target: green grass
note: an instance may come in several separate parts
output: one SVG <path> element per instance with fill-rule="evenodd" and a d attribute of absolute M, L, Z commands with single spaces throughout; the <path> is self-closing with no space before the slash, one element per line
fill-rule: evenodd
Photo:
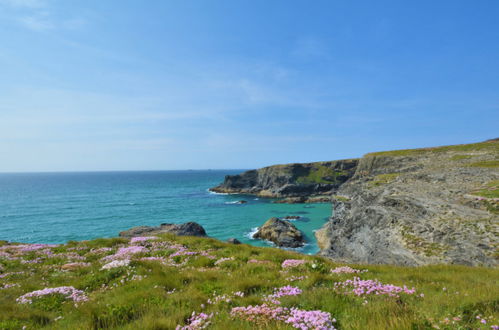
<path fill-rule="evenodd" d="M 375 186 L 375 187 L 389 183 L 394 181 L 400 174 L 401 173 L 387 173 L 389 174 L 384 174 L 376 175 L 373 179 L 373 180 L 369 182 L 370 187 L 371 186 Z"/>
<path fill-rule="evenodd" d="M 44 255 L 39 252 L 16 255 L 0 253 L 0 274 L 13 273 L 0 279 L 0 288 L 5 284 L 17 285 L 6 289 L 0 289 L 0 329 L 115 329 L 173 329 L 178 325 L 185 325 L 192 312 L 215 313 L 208 329 L 256 329 L 256 324 L 229 316 L 232 307 L 262 304 L 263 295 L 270 294 L 274 288 L 291 284 L 304 290 L 301 295 L 282 298 L 282 306 L 329 312 L 337 320 L 336 327 L 340 329 L 425 329 L 437 324 L 442 329 L 490 329 L 490 325 L 499 323 L 499 269 L 445 265 L 418 267 L 403 267 L 383 265 L 350 265 L 368 272 L 356 275 L 364 279 L 378 279 L 384 283 L 417 288 L 417 295 L 403 295 L 399 297 L 379 296 L 358 297 L 335 290 L 334 283 L 353 278 L 354 275 L 329 273 L 337 264 L 317 256 L 308 256 L 272 248 L 261 248 L 244 245 L 232 245 L 208 238 L 178 237 L 164 235 L 160 241 L 170 244 L 182 244 L 190 251 L 207 253 L 213 257 L 199 255 L 168 257 L 176 250 L 172 246 L 152 251 L 151 243 L 144 243 L 149 251 L 133 257 L 129 266 L 102 271 L 102 258 L 129 244 L 126 239 L 104 239 L 82 242 L 74 242 L 51 249 L 59 256 Z M 75 304 L 56 295 L 40 298 L 27 305 L 16 303 L 16 298 L 34 290 L 60 286 L 72 286 L 85 292 L 90 301 Z M 244 297 L 234 297 L 228 302 L 208 304 L 207 300 L 215 295 L 230 294 L 237 291 L 244 292 Z M 280 264 L 287 259 L 304 259 L 309 263 L 284 272 Z M 75 257 L 91 264 L 77 269 L 64 271 L 61 267 Z M 165 265 L 155 261 L 139 261 L 142 256 L 163 256 L 178 261 L 173 265 Z M 270 320 L 262 329 L 291 329 L 287 324 Z M 479 315 L 489 318 L 488 325 L 481 325 L 475 317 Z M 445 325 L 445 318 L 460 317 L 456 324 Z M 112 251 L 95 254 L 91 249 L 110 247 Z M 307 276 L 293 283 L 286 279 L 292 276 Z M 22 263 L 28 258 L 42 261 L 38 263 Z M 222 262 L 216 262 L 221 258 L 233 258 Z M 248 263 L 253 258 L 261 263 Z"/>
<path fill-rule="evenodd" d="M 308 175 L 301 176 L 296 179 L 296 182 L 302 184 L 320 183 L 333 184 L 337 182 L 337 177 L 343 175 L 347 175 L 348 173 L 341 171 L 336 171 L 326 166 L 319 164 L 314 164 L 314 165 L 307 174 Z"/>
<path fill-rule="evenodd" d="M 489 161 L 484 161 L 476 162 L 469 164 L 469 166 L 474 167 L 494 168 L 499 168 L 499 160 L 491 160 Z"/>
<path fill-rule="evenodd" d="M 450 159 L 455 161 L 460 160 L 470 159 L 474 157 L 471 155 L 455 155 L 450 158 Z"/>
<path fill-rule="evenodd" d="M 478 152 L 483 151 L 495 153 L 499 154 L 499 141 L 488 141 L 490 142 L 485 142 L 470 144 L 457 145 L 436 147 L 430 148 L 409 149 L 389 151 L 376 152 L 367 154 L 366 156 L 414 156 L 427 153 L 433 153 L 456 152 Z"/>
<path fill-rule="evenodd" d="M 410 228 L 404 225 L 401 232 L 404 242 L 409 249 L 417 253 L 423 254 L 428 257 L 433 256 L 441 256 L 448 249 L 444 245 L 437 243 L 433 242 L 429 242 L 418 236 L 414 234 Z"/>
<path fill-rule="evenodd" d="M 483 205 L 490 213 L 495 214 L 499 214 L 499 201 L 496 199 L 499 199 L 499 180 L 493 180 L 480 189 L 471 192 L 471 194 L 477 196 L 487 198 L 481 201 Z"/>

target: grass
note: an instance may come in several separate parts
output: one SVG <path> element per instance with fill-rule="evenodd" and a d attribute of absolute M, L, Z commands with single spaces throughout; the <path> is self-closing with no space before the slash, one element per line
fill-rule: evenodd
<path fill-rule="evenodd" d="M 473 156 L 471 155 L 455 155 L 450 158 L 450 159 L 455 161 L 469 159 L 473 158 Z"/>
<path fill-rule="evenodd" d="M 499 160 L 491 160 L 489 161 L 484 161 L 476 162 L 469 164 L 469 166 L 474 167 L 494 168 L 499 168 Z"/>
<path fill-rule="evenodd" d="M 409 149 L 369 153 L 365 156 L 414 156 L 427 153 L 434 153 L 457 152 L 478 152 L 483 151 L 495 153 L 499 154 L 499 141 L 490 141 L 484 142 L 471 144 L 455 145 L 429 148 Z"/>
<path fill-rule="evenodd" d="M 174 329 L 178 325 L 184 326 L 193 312 L 214 313 L 209 329 L 292 329 L 290 325 L 280 321 L 269 319 L 258 325 L 247 320 L 230 316 L 233 307 L 262 304 L 262 298 L 281 286 L 290 285 L 302 289 L 301 295 L 282 297 L 280 306 L 328 312 L 337 320 L 334 327 L 342 329 L 426 329 L 435 325 L 442 329 L 488 329 L 499 321 L 499 269 L 443 265 L 419 267 L 403 267 L 383 265 L 350 265 L 355 268 L 369 270 L 360 274 L 333 274 L 329 271 L 339 265 L 318 256 L 307 256 L 277 249 L 227 244 L 210 238 L 179 237 L 164 235 L 158 240 L 141 242 L 146 249 L 130 256 L 130 265 L 102 270 L 106 256 L 113 255 L 118 248 L 132 246 L 128 239 L 103 239 L 70 243 L 54 247 L 45 247 L 29 252 L 18 252 L 4 241 L 0 243 L 0 329 L 118 329 Z M 400 294 L 398 298 L 382 295 L 357 296 L 335 288 L 334 283 L 352 279 L 355 275 L 365 279 L 377 279 L 384 283 L 416 288 L 416 294 Z M 31 291 L 60 286 L 71 286 L 84 292 L 89 301 L 75 303 L 59 295 L 50 295 L 34 299 L 32 304 L 18 304 L 15 299 Z M 306 264 L 284 270 L 281 265 L 285 259 L 304 259 Z M 86 263 L 69 270 L 63 270 L 63 265 L 72 262 Z M 207 303 L 208 299 L 224 295 L 228 297 L 213 304 Z M 164 258 L 156 260 L 140 260 L 152 256 Z M 479 323 L 485 317 L 487 325 Z M 242 292 L 242 297 L 232 294 Z M 25 263 L 29 259 L 37 263 Z M 300 278 L 291 282 L 291 277 Z"/>
<path fill-rule="evenodd" d="M 404 241 L 408 248 L 415 252 L 420 253 L 428 257 L 433 256 L 440 256 L 447 250 L 445 246 L 441 244 L 433 242 L 429 242 L 420 237 L 416 236 L 408 226 L 403 226 L 401 233 Z"/>
<path fill-rule="evenodd" d="M 296 182 L 302 184 L 309 184 L 314 183 L 312 184 L 320 183 L 333 184 L 337 182 L 337 176 L 347 175 L 348 173 L 341 171 L 336 171 L 329 167 L 319 164 L 315 164 L 306 175 L 301 176 L 296 179 Z"/>
<path fill-rule="evenodd" d="M 372 186 L 376 187 L 382 185 L 392 182 L 401 174 L 399 173 L 387 173 L 389 174 L 384 174 L 376 175 L 373 179 L 373 180 L 369 182 L 369 185 Z"/>
<path fill-rule="evenodd" d="M 484 189 L 477 190 L 471 193 L 475 195 L 487 198 L 499 198 L 499 180 L 493 180 L 486 185 Z"/>

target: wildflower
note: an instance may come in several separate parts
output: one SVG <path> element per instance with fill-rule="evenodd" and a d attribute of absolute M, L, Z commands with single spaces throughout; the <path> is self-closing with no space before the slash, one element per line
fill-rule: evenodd
<path fill-rule="evenodd" d="M 214 264 L 217 265 L 226 261 L 229 261 L 234 260 L 234 257 L 225 257 L 227 258 L 222 258 L 217 260 Z"/>
<path fill-rule="evenodd" d="M 151 240 L 155 240 L 158 239 L 158 238 L 154 236 L 150 236 L 148 237 L 135 237 L 131 238 L 130 243 L 133 244 L 146 242 Z"/>
<path fill-rule="evenodd" d="M 302 293 L 302 290 L 296 287 L 293 287 L 288 285 L 280 288 L 275 288 L 273 294 L 265 296 L 264 299 L 266 302 L 278 305 L 281 302 L 277 299 L 284 297 L 285 296 L 291 296 L 298 295 Z"/>
<path fill-rule="evenodd" d="M 376 280 L 362 280 L 355 276 L 353 280 L 347 280 L 343 282 L 336 282 L 334 285 L 336 289 L 343 288 L 351 288 L 353 293 L 358 296 L 363 296 L 371 294 L 379 295 L 384 294 L 397 297 L 399 293 L 412 294 L 416 293 L 414 288 L 410 289 L 405 286 L 401 287 L 389 284 L 383 284 Z"/>
<path fill-rule="evenodd" d="M 131 246 L 129 247 L 124 247 L 119 249 L 114 255 L 110 255 L 103 258 L 102 259 L 102 260 L 107 261 L 121 259 L 127 259 L 132 255 L 140 253 L 143 253 L 148 251 L 145 247 L 141 246 Z"/>
<path fill-rule="evenodd" d="M 104 265 L 101 269 L 102 270 L 110 269 L 120 267 L 128 266 L 130 262 L 130 260 L 129 259 L 126 259 L 122 260 L 115 260 L 108 263 Z"/>
<path fill-rule="evenodd" d="M 266 326 L 268 321 L 280 321 L 290 325 L 295 328 L 302 329 L 310 329 L 333 330 L 336 328 L 331 324 L 337 321 L 331 318 L 331 314 L 320 310 L 312 311 L 301 310 L 296 308 L 272 307 L 263 303 L 262 305 L 242 307 L 234 307 L 231 311 L 231 316 L 247 320 L 252 322 L 259 323 Z"/>
<path fill-rule="evenodd" d="M 299 266 L 306 263 L 307 262 L 306 260 L 298 259 L 287 259 L 286 261 L 285 259 L 281 265 L 282 268 L 291 268 Z"/>
<path fill-rule="evenodd" d="M 181 327 L 179 324 L 176 328 L 176 330 L 190 330 L 205 329 L 211 323 L 210 320 L 213 316 L 213 313 L 209 314 L 202 313 L 196 314 L 194 311 L 188 321 L 188 325 Z"/>
<path fill-rule="evenodd" d="M 71 286 L 61 286 L 63 287 L 50 288 L 46 288 L 41 290 L 37 290 L 23 295 L 16 299 L 17 302 L 23 304 L 29 303 L 30 304 L 32 303 L 32 299 L 43 296 L 53 294 L 60 294 L 67 297 L 65 298 L 70 299 L 76 302 L 87 301 L 88 299 L 82 290 L 78 290 Z"/>
<path fill-rule="evenodd" d="M 340 274 L 360 273 L 367 272 L 367 270 L 362 270 L 354 269 L 348 266 L 344 266 L 342 267 L 338 267 L 336 268 L 331 270 L 331 273 Z"/>

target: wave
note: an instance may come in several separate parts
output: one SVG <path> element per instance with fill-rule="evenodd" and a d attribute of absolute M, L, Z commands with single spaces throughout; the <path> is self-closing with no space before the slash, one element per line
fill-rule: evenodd
<path fill-rule="evenodd" d="M 244 236 L 250 239 L 254 240 L 256 238 L 252 237 L 258 232 L 259 227 L 253 227 L 255 228 L 250 228 L 252 229 L 248 232 L 244 234 Z"/>
<path fill-rule="evenodd" d="M 220 193 L 212 191 L 208 189 L 205 190 L 210 194 L 217 195 L 231 195 L 228 193 Z"/>

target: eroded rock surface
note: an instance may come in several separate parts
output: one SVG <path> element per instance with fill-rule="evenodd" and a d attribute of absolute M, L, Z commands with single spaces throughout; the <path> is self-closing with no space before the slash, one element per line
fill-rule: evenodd
<path fill-rule="evenodd" d="M 499 230 L 499 199 L 494 197 L 498 194 L 499 178 L 499 141 L 490 141 L 482 143 L 435 148 L 396 151 L 368 154 L 359 161 L 355 175 L 338 189 L 337 194 L 343 197 L 333 198 L 334 215 L 326 225 L 316 233 L 322 255 L 338 260 L 360 263 L 384 263 L 406 265 L 415 265 L 444 263 L 493 266 L 498 264 Z"/>
<path fill-rule="evenodd" d="M 250 194 L 265 197 L 293 197 L 321 195 L 333 193 L 340 185 L 348 180 L 354 174 L 358 159 L 350 159 L 327 162 L 320 162 L 300 164 L 275 165 L 255 170 L 247 171 L 238 175 L 227 175 L 223 183 L 209 190 L 220 193 L 229 193 Z"/>
<path fill-rule="evenodd" d="M 205 231 L 202 226 L 195 222 L 188 222 L 186 223 L 180 224 L 164 223 L 157 227 L 153 226 L 141 226 L 135 227 L 125 231 L 120 232 L 119 235 L 121 237 L 129 237 L 146 236 L 158 234 L 167 233 L 173 234 L 181 236 L 198 236 L 202 237 L 207 236 Z"/>
<path fill-rule="evenodd" d="M 303 246 L 305 242 L 303 235 L 294 225 L 287 221 L 274 217 L 265 222 L 263 226 L 259 228 L 258 232 L 252 237 L 256 238 L 263 239 L 270 241 L 274 243 L 280 247 L 286 247 L 295 248 Z"/>

